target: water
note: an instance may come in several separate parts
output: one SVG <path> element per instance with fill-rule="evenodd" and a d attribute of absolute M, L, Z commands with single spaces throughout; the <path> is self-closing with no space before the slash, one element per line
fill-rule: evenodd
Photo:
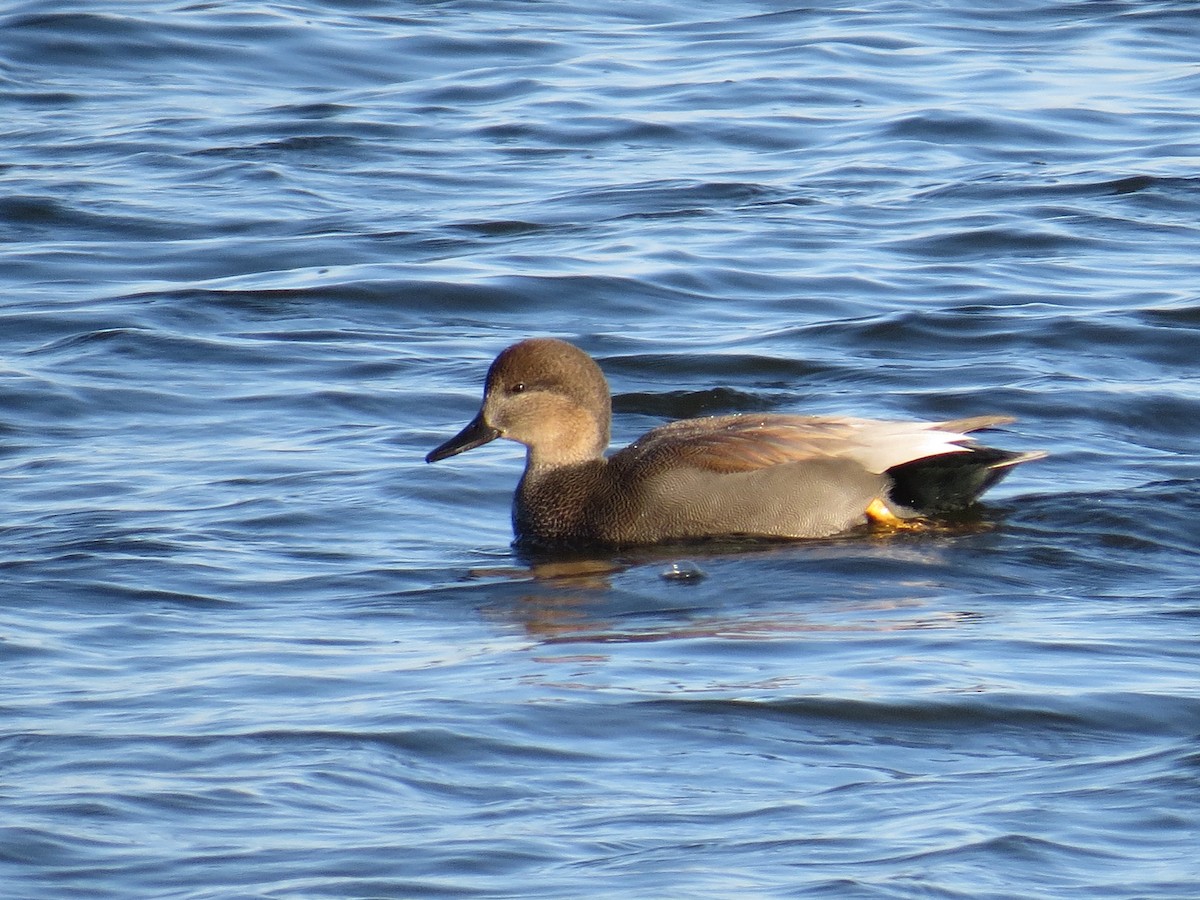
<path fill-rule="evenodd" d="M 860 4 L 846 8 L 737 3 L 68 3 L 10 2 L 0 14 L 0 574 L 0 882 L 5 897 L 1159 897 L 1200 896 L 1200 590 L 1198 586 L 1200 283 L 1200 20 L 1189 3 Z M 421 459 L 473 414 L 487 362 L 502 346 L 533 333 L 568 337 L 599 358 L 615 389 L 617 443 L 667 419 L 742 409 L 939 418 L 1003 412 L 1021 417 L 998 445 L 1051 451 L 993 491 L 980 520 L 944 533 L 764 546 L 667 548 L 554 565 L 520 558 L 509 547 L 508 501 L 522 461 L 515 445 L 495 445 L 431 468 Z"/>

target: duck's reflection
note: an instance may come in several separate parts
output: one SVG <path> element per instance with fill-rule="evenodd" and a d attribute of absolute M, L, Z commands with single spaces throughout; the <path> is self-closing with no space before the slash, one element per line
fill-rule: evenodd
<path fill-rule="evenodd" d="M 978 612 L 945 610 L 945 585 L 936 575 L 945 571 L 946 536 L 988 532 L 991 524 L 978 521 L 939 527 L 939 537 L 877 534 L 803 543 L 758 541 L 645 548 L 619 555 L 518 554 L 518 565 L 475 569 L 470 577 L 525 589 L 500 591 L 482 608 L 486 615 L 521 627 L 527 635 L 541 643 L 630 643 L 705 638 L 764 640 L 802 634 L 872 632 L 954 627 L 979 618 Z"/>

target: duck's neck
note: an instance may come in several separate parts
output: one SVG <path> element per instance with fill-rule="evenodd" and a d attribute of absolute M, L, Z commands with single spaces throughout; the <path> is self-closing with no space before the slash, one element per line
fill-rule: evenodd
<path fill-rule="evenodd" d="M 560 428 L 552 440 L 527 443 L 526 471 L 548 472 L 561 468 L 577 466 L 593 462 L 602 462 L 608 439 L 607 430 L 600 431 L 593 422 L 584 421 L 578 423 L 574 429 Z"/>

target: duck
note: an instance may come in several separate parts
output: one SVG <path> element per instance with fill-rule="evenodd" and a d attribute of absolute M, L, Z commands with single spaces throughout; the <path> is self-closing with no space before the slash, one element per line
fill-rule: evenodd
<path fill-rule="evenodd" d="M 612 415 L 610 387 L 599 365 L 577 346 L 554 337 L 525 338 L 503 350 L 489 366 L 480 410 L 462 430 L 427 454 L 426 463 L 438 462 L 503 438 L 526 446 L 525 467 L 512 500 L 514 545 L 528 549 L 613 548 L 715 539 L 825 539 L 869 526 L 897 529 L 918 528 L 931 518 L 967 508 L 1019 464 L 1045 456 L 1042 451 L 1011 451 L 984 446 L 970 434 L 1013 422 L 1010 416 L 986 415 L 941 422 L 879 420 L 842 416 L 740 413 L 679 420 L 655 428 L 607 457 Z"/>

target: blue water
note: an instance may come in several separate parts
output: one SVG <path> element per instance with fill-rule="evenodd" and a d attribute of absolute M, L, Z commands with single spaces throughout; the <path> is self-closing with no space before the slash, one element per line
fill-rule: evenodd
<path fill-rule="evenodd" d="M 757 2 L 110 2 L 29 0 L 0 9 L 0 891 L 5 898 L 510 897 L 1197 898 L 1200 887 L 1200 56 L 1200 18 L 1190 2 L 861 3 L 844 9 Z M 432 467 L 422 457 L 474 414 L 487 362 L 509 342 L 537 333 L 570 338 L 598 358 L 614 387 L 618 444 L 668 419 L 743 409 L 937 418 L 1008 412 L 1021 420 L 994 443 L 1052 454 L 1013 473 L 974 521 L 933 533 L 764 546 L 669 548 L 534 566 L 511 550 L 508 503 L 522 464 L 521 448 L 502 442 Z"/>

